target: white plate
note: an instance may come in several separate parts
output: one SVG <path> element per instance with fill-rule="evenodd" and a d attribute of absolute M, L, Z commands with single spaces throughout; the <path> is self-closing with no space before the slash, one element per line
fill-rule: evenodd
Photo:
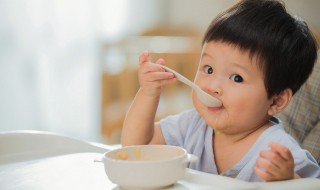
<path fill-rule="evenodd" d="M 178 190 L 192 189 L 203 190 L 235 190 L 233 189 L 242 190 L 255 190 L 259 189 L 257 185 L 248 182 L 242 181 L 235 179 L 217 175 L 210 174 L 193 170 L 191 169 L 187 169 L 187 171 L 186 175 L 183 179 L 178 181 L 173 187 L 167 189 Z"/>
<path fill-rule="evenodd" d="M 190 169 L 187 169 L 187 171 L 185 177 L 177 182 L 171 186 L 161 190 L 260 190 L 259 186 L 253 183 L 242 181 L 235 179 L 217 175 L 202 172 Z M 111 190 L 121 190 L 121 188 L 117 186 Z"/>
<path fill-rule="evenodd" d="M 313 190 L 320 190 L 320 179 L 314 178 L 304 178 L 292 180 L 279 181 L 273 182 L 254 182 L 256 183 L 247 182 L 235 179 L 217 175 L 196 171 L 191 169 L 187 169 L 186 175 L 183 179 L 178 181 L 175 185 L 166 190 L 194 190 L 192 189 L 201 190 L 300 190 L 304 189 Z"/>

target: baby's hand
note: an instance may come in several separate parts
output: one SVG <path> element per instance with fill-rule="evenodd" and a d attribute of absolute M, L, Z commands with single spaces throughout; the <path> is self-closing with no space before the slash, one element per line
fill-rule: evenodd
<path fill-rule="evenodd" d="M 139 62 L 139 73 L 138 73 L 140 85 L 141 88 L 144 93 L 149 96 L 159 96 L 162 90 L 162 85 L 172 83 L 177 80 L 173 74 L 174 73 L 167 72 L 157 64 L 163 64 L 162 65 L 166 62 L 162 59 L 159 59 L 155 64 L 151 62 L 150 63 L 149 52 L 145 52 L 140 55 Z"/>
<path fill-rule="evenodd" d="M 270 143 L 269 146 L 272 149 L 268 151 L 261 151 L 260 153 L 260 157 L 257 159 L 256 164 L 257 164 L 254 169 L 256 173 L 258 176 L 266 181 L 273 181 L 286 180 L 293 179 L 296 175 L 294 172 L 294 160 L 292 155 L 289 149 L 288 148 L 276 143 Z"/>

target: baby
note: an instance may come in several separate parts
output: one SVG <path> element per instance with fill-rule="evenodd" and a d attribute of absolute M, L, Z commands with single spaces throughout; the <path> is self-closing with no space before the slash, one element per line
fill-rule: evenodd
<path fill-rule="evenodd" d="M 169 116 L 156 123 L 154 121 L 163 86 L 177 81 L 175 76 L 161 68 L 158 64 L 165 64 L 164 60 L 160 59 L 155 63 L 151 63 L 148 52 L 144 52 L 140 57 L 139 78 L 140 88 L 125 118 L 121 142 L 123 146 L 142 144 L 166 144 L 184 147 L 188 152 L 199 157 L 199 162 L 189 164 L 190 168 L 210 173 L 227 176 L 251 182 L 285 180 L 303 177 L 315 177 L 320 178 L 320 168 L 310 153 L 300 148 L 297 142 L 284 131 L 281 121 L 273 116 L 283 111 L 289 103 L 293 95 L 307 79 L 312 71 L 317 55 L 317 45 L 305 22 L 300 19 L 290 16 L 281 2 L 273 0 L 242 0 L 217 16 L 209 26 L 204 36 L 200 62 L 194 82 L 202 89 L 222 102 L 222 106 L 216 107 L 209 107 L 200 102 L 197 96 L 193 91 L 192 98 L 195 108 L 178 114 Z"/>

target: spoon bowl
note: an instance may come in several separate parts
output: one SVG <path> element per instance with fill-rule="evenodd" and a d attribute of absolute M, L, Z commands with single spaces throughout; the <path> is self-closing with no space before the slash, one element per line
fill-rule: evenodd
<path fill-rule="evenodd" d="M 204 91 L 198 86 L 182 75 L 172 69 L 169 68 L 165 66 L 159 64 L 162 68 L 169 72 L 173 73 L 177 79 L 178 80 L 186 84 L 192 88 L 196 93 L 200 101 L 204 104 L 209 107 L 219 107 L 222 105 L 221 101 L 214 97 L 210 95 Z"/>

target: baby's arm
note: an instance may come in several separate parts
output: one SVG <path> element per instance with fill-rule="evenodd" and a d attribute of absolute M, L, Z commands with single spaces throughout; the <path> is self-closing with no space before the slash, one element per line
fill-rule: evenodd
<path fill-rule="evenodd" d="M 300 178 L 298 174 L 294 173 L 294 160 L 292 155 L 289 149 L 286 147 L 276 143 L 270 143 L 269 146 L 272 149 L 268 151 L 262 151 L 260 152 L 260 156 L 257 160 L 257 165 L 254 169 L 257 175 L 266 181 L 272 181 L 287 180 L 296 178 Z"/>
<path fill-rule="evenodd" d="M 165 142 L 160 129 L 159 125 L 155 126 L 154 122 L 157 109 L 163 85 L 174 82 L 176 80 L 173 74 L 169 72 L 165 72 L 158 64 L 164 64 L 164 59 L 158 59 L 157 64 L 152 63 L 150 61 L 148 52 L 144 52 L 139 59 L 139 70 L 138 74 L 139 78 L 140 88 L 135 97 L 131 105 L 124 121 L 122 132 L 121 142 L 123 146 L 143 144 L 164 144 Z"/>

